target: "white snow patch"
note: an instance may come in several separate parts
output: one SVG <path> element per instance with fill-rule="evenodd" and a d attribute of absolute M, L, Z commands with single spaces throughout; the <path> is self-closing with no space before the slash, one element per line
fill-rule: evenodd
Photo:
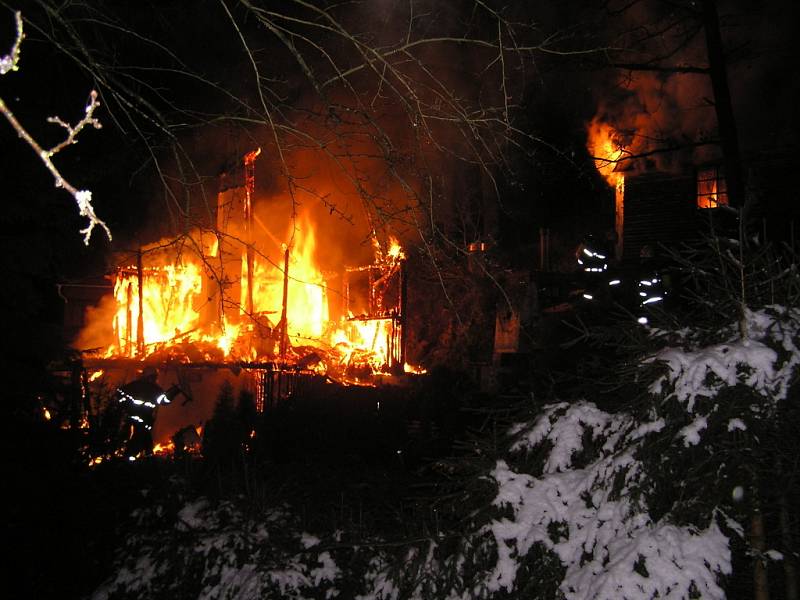
<path fill-rule="evenodd" d="M 193 529 L 198 529 L 204 525 L 204 520 L 198 516 L 208 505 L 208 500 L 201 498 L 193 503 L 189 503 L 178 512 L 179 528 L 184 529 L 188 528 Z"/>
<path fill-rule="evenodd" d="M 737 430 L 746 431 L 747 427 L 741 419 L 737 418 L 732 418 L 734 419 L 730 419 L 727 425 L 727 431 L 732 432 Z"/>
<path fill-rule="evenodd" d="M 708 424 L 706 416 L 699 416 L 690 424 L 681 429 L 677 435 L 683 437 L 684 442 L 683 442 L 686 447 L 699 444 L 701 437 L 700 433 L 707 428 Z"/>
<path fill-rule="evenodd" d="M 329 552 L 323 552 L 318 557 L 318 562 L 320 566 L 311 570 L 310 574 L 315 586 L 319 586 L 321 582 L 326 581 L 332 582 L 341 574 L 341 570 L 336 565 Z"/>

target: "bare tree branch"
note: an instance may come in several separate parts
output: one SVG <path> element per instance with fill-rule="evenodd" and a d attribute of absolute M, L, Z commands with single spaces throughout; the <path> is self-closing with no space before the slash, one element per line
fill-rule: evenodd
<path fill-rule="evenodd" d="M 88 245 L 95 225 L 101 227 L 105 232 L 109 240 L 113 239 L 111 233 L 105 222 L 98 218 L 92 204 L 92 193 L 88 190 L 79 190 L 63 177 L 52 161 L 53 156 L 68 146 L 77 143 L 77 135 L 89 124 L 96 129 L 102 128 L 100 122 L 94 115 L 94 111 L 100 106 L 96 91 L 91 90 L 89 103 L 85 107 L 83 118 L 76 124 L 72 125 L 57 116 L 48 118 L 48 122 L 59 125 L 67 131 L 67 138 L 48 149 L 44 149 L 20 123 L 0 96 L 0 111 L 20 137 L 30 146 L 54 177 L 56 187 L 62 188 L 69 192 L 75 200 L 81 216 L 88 219 L 88 226 L 80 231 L 84 236 L 84 244 Z M 18 70 L 21 43 L 24 37 L 22 15 L 16 12 L 17 37 L 9 54 L 0 59 L 0 74 Z"/>

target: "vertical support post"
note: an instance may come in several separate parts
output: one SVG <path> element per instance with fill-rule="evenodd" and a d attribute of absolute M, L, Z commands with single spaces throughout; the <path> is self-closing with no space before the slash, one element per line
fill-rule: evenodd
<path fill-rule="evenodd" d="M 248 316 L 252 319 L 254 310 L 253 295 L 253 280 L 254 258 L 252 227 L 252 217 L 251 196 L 248 182 L 246 189 L 246 193 L 244 207 L 245 235 L 245 241 L 246 247 L 245 251 L 246 257 L 246 283 L 247 289 L 245 303 L 245 310 Z"/>
<path fill-rule="evenodd" d="M 542 272 L 544 269 L 544 228 L 540 227 L 539 232 L 539 268 Z"/>
<path fill-rule="evenodd" d="M 136 353 L 138 357 L 142 357 L 144 354 L 144 323 L 143 314 L 144 310 L 143 295 L 143 273 L 142 252 L 140 247 L 137 253 L 137 270 L 138 292 L 138 306 L 137 329 L 137 348 Z"/>
<path fill-rule="evenodd" d="M 288 298 L 289 274 L 289 263 L 290 251 L 288 245 L 285 250 L 284 261 L 284 275 L 283 288 L 282 307 L 281 322 L 280 357 L 281 363 L 285 363 L 286 354 L 288 342 L 288 320 L 287 316 Z"/>
<path fill-rule="evenodd" d="M 252 318 L 254 312 L 253 289 L 254 254 L 252 244 L 248 243 L 246 251 L 246 266 L 247 270 L 246 283 L 247 287 L 246 306 L 247 315 Z"/>
<path fill-rule="evenodd" d="M 254 151 L 247 153 L 244 158 L 245 180 L 244 221 L 245 225 L 246 259 L 247 276 L 246 277 L 247 292 L 246 301 L 246 312 L 251 319 L 254 311 L 253 294 L 253 274 L 254 264 L 253 231 L 252 197 L 254 193 L 255 180 L 254 169 L 254 165 L 256 158 L 260 155 L 261 149 L 259 148 Z"/>
<path fill-rule="evenodd" d="M 399 273 L 400 279 L 399 294 L 400 314 L 397 320 L 400 328 L 399 347 L 399 355 L 400 369 L 404 368 L 406 362 L 406 333 L 408 320 L 407 315 L 407 309 L 408 305 L 407 298 L 408 293 L 407 282 L 407 270 L 406 259 L 400 260 L 400 269 Z"/>
<path fill-rule="evenodd" d="M 349 270 L 345 269 L 342 277 L 343 285 L 343 314 L 345 319 L 349 318 L 350 310 L 350 274 Z"/>
<path fill-rule="evenodd" d="M 621 263 L 624 249 L 623 245 L 624 237 L 624 205 L 625 189 L 624 176 L 619 175 L 617 183 L 615 187 L 615 226 L 616 240 L 614 249 L 614 253 L 617 263 Z"/>
<path fill-rule="evenodd" d="M 375 306 L 375 279 L 372 267 L 368 271 L 368 305 L 367 314 L 371 316 L 375 315 L 376 311 Z"/>
<path fill-rule="evenodd" d="M 129 356 L 133 356 L 132 339 L 132 329 L 133 325 L 132 312 L 132 284 L 129 282 L 126 289 L 126 326 L 124 342 L 125 342 L 125 354 Z"/>
<path fill-rule="evenodd" d="M 83 383 L 81 375 L 83 368 L 81 361 L 73 361 L 71 364 L 71 380 L 70 403 L 70 427 L 73 431 L 77 431 L 80 427 L 80 410 L 83 403 Z"/>
<path fill-rule="evenodd" d="M 540 227 L 539 232 L 539 271 L 549 271 L 549 267 L 550 261 L 549 257 L 550 241 L 550 228 Z"/>

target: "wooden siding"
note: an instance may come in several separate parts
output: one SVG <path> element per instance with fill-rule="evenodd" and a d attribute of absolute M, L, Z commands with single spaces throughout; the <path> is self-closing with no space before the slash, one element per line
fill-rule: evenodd
<path fill-rule="evenodd" d="M 675 175 L 658 173 L 626 178 L 625 191 L 623 246 L 622 262 L 630 265 L 639 261 L 640 252 L 643 246 L 650 245 L 656 251 L 659 244 L 669 245 L 696 237 L 700 231 L 696 198 L 696 184 L 694 175 Z"/>

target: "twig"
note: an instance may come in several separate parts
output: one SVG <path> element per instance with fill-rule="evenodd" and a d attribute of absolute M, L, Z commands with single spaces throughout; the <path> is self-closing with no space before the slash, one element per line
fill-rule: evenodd
<path fill-rule="evenodd" d="M 78 134 L 89 124 L 96 129 L 102 128 L 100 122 L 94 115 L 94 111 L 100 106 L 96 91 L 91 90 L 89 103 L 85 106 L 85 115 L 74 127 L 57 116 L 48 118 L 47 121 L 59 125 L 67 131 L 67 136 L 63 141 L 48 149 L 44 149 L 20 123 L 0 96 L 0 111 L 20 137 L 31 147 L 54 177 L 56 187 L 63 188 L 73 196 L 78 207 L 80 216 L 88 218 L 89 226 L 79 231 L 84 235 L 83 242 L 88 246 L 94 226 L 101 226 L 110 241 L 112 236 L 108 226 L 96 216 L 92 203 L 92 193 L 88 190 L 78 190 L 63 177 L 52 161 L 52 157 L 66 147 L 76 143 Z M 24 38 L 22 15 L 18 11 L 15 15 L 17 28 L 17 36 L 10 53 L 0 59 L 0 76 L 12 71 L 17 71 L 19 67 L 20 49 L 21 43 Z"/>

